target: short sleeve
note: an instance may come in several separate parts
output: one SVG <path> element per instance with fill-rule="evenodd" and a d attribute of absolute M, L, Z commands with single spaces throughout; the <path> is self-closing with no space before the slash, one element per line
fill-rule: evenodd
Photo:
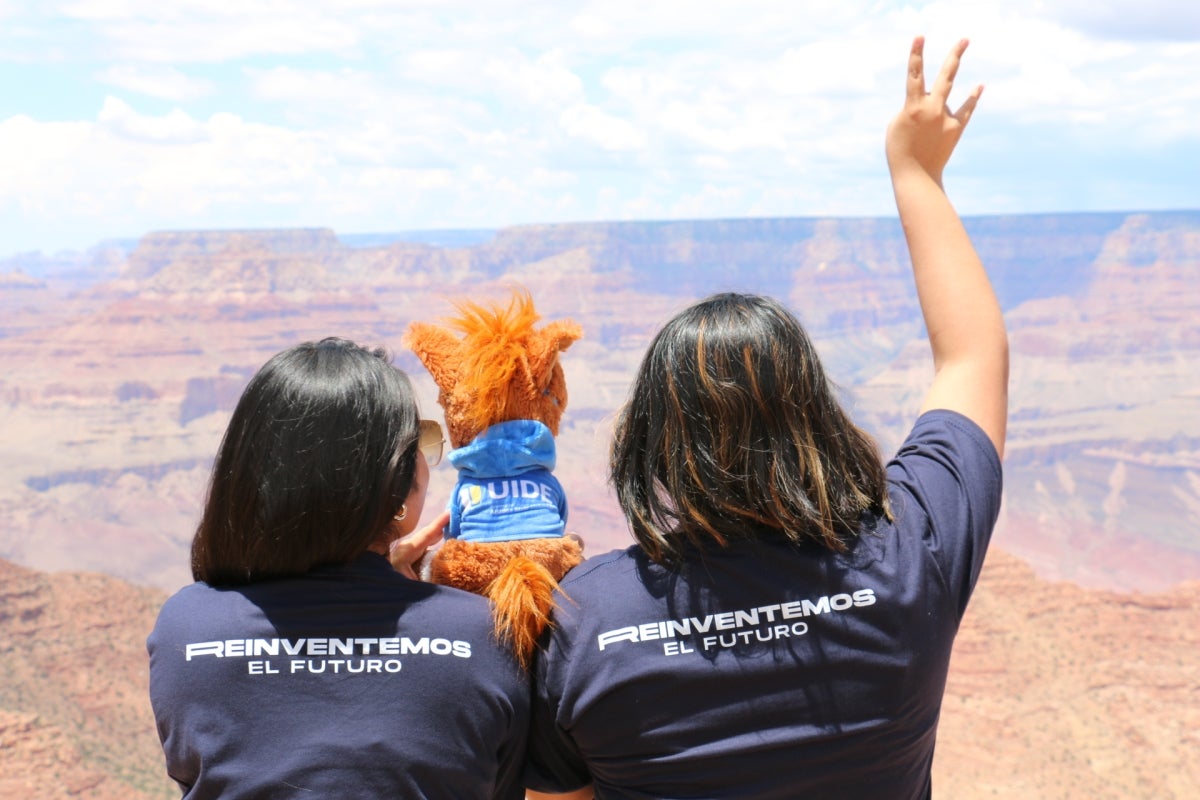
<path fill-rule="evenodd" d="M 536 791 L 551 792 L 570 792 L 592 783 L 592 778 L 583 758 L 571 737 L 559 724 L 557 718 L 557 703 L 551 698 L 554 693 L 547 675 L 553 672 L 553 663 L 566 657 L 552 640 L 549 646 L 539 651 L 535 670 L 530 733 L 524 771 L 525 787 Z"/>
<path fill-rule="evenodd" d="M 994 446 L 981 429 L 967 417 L 949 410 L 934 410 L 921 416 L 887 468 L 894 515 L 900 530 L 912 530 L 914 520 L 919 520 L 925 544 L 957 602 L 957 612 L 960 620 L 979 575 L 999 512 L 1002 490 L 1001 464 Z"/>

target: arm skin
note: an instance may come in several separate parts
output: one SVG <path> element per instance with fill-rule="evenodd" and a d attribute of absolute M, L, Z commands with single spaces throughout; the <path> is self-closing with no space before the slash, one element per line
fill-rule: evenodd
<path fill-rule="evenodd" d="M 449 523 L 450 511 L 445 509 L 430 523 L 408 534 L 394 540 L 382 550 L 374 547 L 369 549 L 388 555 L 394 569 L 412 580 L 420 580 L 416 566 L 430 548 L 442 541 L 444 527 Z"/>
<path fill-rule="evenodd" d="M 942 186 L 942 172 L 976 106 L 983 86 L 976 87 L 956 113 L 946 105 L 967 40 L 961 40 L 948 56 L 928 93 L 925 88 L 922 36 L 914 40 L 908 62 L 907 88 L 905 106 L 888 127 L 886 150 L 896 202 L 911 257 L 914 277 L 933 355 L 935 374 L 920 410 L 949 409 L 965 415 L 980 426 L 1003 457 L 1006 429 L 1008 385 L 1008 340 L 1000 308 L 982 264 Z"/>

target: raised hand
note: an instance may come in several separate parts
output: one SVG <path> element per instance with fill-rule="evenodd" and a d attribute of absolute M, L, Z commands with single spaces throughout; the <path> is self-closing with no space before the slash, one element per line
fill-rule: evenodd
<path fill-rule="evenodd" d="M 908 61 L 905 104 L 902 110 L 889 124 L 886 141 L 887 159 L 894 179 L 915 168 L 929 176 L 940 186 L 943 170 L 971 117 L 983 89 L 982 85 L 977 86 L 956 111 L 952 112 L 948 104 L 949 98 L 962 56 L 968 45 L 967 39 L 960 40 L 947 57 L 935 80 L 931 91 L 926 91 L 924 68 L 924 37 L 916 37 L 913 42 Z"/>
<path fill-rule="evenodd" d="M 941 184 L 942 172 L 975 108 L 983 86 L 977 87 L 954 113 L 947 104 L 967 41 L 963 39 L 951 51 L 928 93 L 925 86 L 922 36 L 913 41 L 908 63 L 905 106 L 888 127 L 886 149 L 897 207 L 908 244 L 916 287 L 930 342 L 935 374 L 920 410 L 949 409 L 976 421 L 1003 455 L 1007 417 L 1008 346 L 1002 313 L 984 268 L 959 217 Z"/>

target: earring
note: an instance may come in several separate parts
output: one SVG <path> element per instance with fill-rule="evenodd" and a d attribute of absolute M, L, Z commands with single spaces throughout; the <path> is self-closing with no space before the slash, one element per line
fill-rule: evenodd
<path fill-rule="evenodd" d="M 393 519 L 397 521 L 403 521 L 407 515 L 407 511 L 406 504 L 402 504 L 400 511 L 400 513 L 393 516 Z"/>

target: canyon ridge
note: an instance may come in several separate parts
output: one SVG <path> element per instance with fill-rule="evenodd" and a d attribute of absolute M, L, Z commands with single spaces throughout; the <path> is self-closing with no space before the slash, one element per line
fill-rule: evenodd
<path fill-rule="evenodd" d="M 15 256 L 0 264 L 0 558 L 5 559 L 1 621 L 8 677 L 0 681 L 0 796 L 16 790 L 10 764 L 40 764 L 89 797 L 165 795 L 151 774 L 158 755 L 144 705 L 144 636 L 164 595 L 189 581 L 187 549 L 223 425 L 246 379 L 273 353 L 299 341 L 337 335 L 388 347 L 416 383 L 425 415 L 440 417 L 432 381 L 399 341 L 409 321 L 446 317 L 457 299 L 502 300 L 511 286 L 528 288 L 546 320 L 569 317 L 583 325 L 585 337 L 562 356 L 571 394 L 560 437 L 558 474 L 571 499 L 571 523 L 594 553 L 630 542 L 605 481 L 608 432 L 649 337 L 672 313 L 705 294 L 727 289 L 775 294 L 804 320 L 855 417 L 889 453 L 911 424 L 931 368 L 899 223 L 891 219 L 765 219 L 528 226 L 503 230 L 342 236 L 328 230 L 156 232 L 133 242 L 105 242 L 84 254 Z M 1200 787 L 1196 755 L 1200 542 L 1200 357 L 1200 212 L 973 217 L 965 221 L 1001 297 L 1012 344 L 1011 418 L 1002 513 L 990 559 L 956 651 L 939 750 L 937 783 L 952 796 L 1091 797 L 1171 797 Z M 449 465 L 435 469 L 430 498 L 447 495 L 455 477 Z M 104 745 L 109 731 L 139 732 L 138 745 Z M 126 660 L 102 681 L 94 664 Z"/>

